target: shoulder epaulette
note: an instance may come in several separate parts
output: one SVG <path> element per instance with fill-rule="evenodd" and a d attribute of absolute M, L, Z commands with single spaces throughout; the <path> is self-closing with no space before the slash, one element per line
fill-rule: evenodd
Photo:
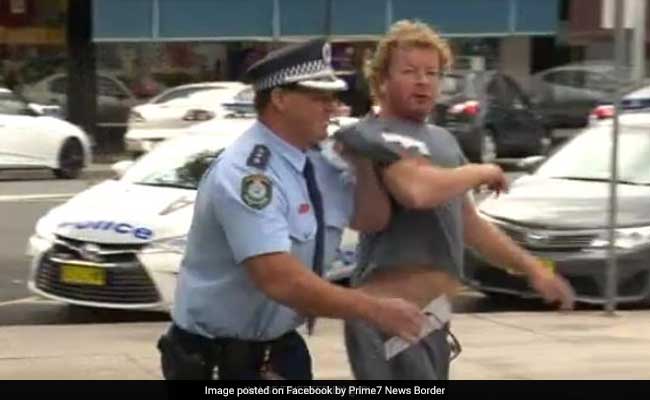
<path fill-rule="evenodd" d="M 256 144 L 247 159 L 247 165 L 253 167 L 263 170 L 266 170 L 271 154 L 270 150 L 267 146 L 260 144 Z"/>

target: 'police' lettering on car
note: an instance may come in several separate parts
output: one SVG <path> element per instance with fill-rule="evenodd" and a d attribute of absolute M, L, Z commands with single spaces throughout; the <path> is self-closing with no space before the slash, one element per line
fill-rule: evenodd
<path fill-rule="evenodd" d="M 129 234 L 138 239 L 145 240 L 149 240 L 153 237 L 154 233 L 152 230 L 144 227 L 136 227 L 128 223 L 109 221 L 99 221 L 66 222 L 64 222 L 58 225 L 59 228 L 69 227 L 73 227 L 78 230 L 93 230 L 112 231 L 119 234 L 129 235 Z"/>

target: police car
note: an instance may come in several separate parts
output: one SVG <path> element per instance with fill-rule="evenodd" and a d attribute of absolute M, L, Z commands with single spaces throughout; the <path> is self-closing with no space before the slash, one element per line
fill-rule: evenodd
<path fill-rule="evenodd" d="M 232 142 L 253 123 L 254 119 L 247 118 L 206 122 L 203 128 L 166 141 L 136 161 L 122 161 L 113 167 L 122 174 L 120 178 L 105 181 L 80 193 L 62 205 L 52 209 L 36 222 L 35 232 L 29 240 L 27 253 L 32 257 L 28 284 L 29 290 L 35 294 L 74 305 L 111 308 L 168 311 L 173 301 L 176 280 L 191 220 L 196 192 L 200 177 L 219 151 Z M 327 270 L 327 278 L 334 281 L 348 278 L 355 265 L 356 232 L 346 231 L 336 256 Z"/>

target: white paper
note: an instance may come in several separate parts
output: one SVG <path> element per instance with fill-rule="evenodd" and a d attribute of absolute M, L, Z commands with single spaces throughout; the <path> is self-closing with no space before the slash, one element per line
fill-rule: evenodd
<path fill-rule="evenodd" d="M 446 296 L 443 295 L 435 299 L 422 309 L 423 312 L 431 315 L 427 315 L 427 322 L 421 331 L 418 337 L 418 341 L 427 336 L 435 330 L 441 329 L 450 319 L 452 314 L 451 306 Z M 399 337 L 392 337 L 385 342 L 385 357 L 388 360 L 413 345 L 409 342 Z"/>

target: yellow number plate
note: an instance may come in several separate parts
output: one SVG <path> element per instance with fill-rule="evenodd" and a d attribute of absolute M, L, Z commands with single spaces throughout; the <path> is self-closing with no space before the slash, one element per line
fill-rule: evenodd
<path fill-rule="evenodd" d="M 62 282 L 70 284 L 79 284 L 101 286 L 106 285 L 106 273 L 105 269 L 84 266 L 72 265 L 62 265 L 61 270 L 60 278 Z"/>
<path fill-rule="evenodd" d="M 550 271 L 550 272 L 554 273 L 556 269 L 556 265 L 554 260 L 541 258 L 540 260 L 544 267 Z M 524 274 L 523 272 L 510 269 L 506 269 L 507 272 L 512 275 L 519 276 L 523 276 Z"/>
<path fill-rule="evenodd" d="M 540 259 L 540 260 L 544 266 L 545 267 L 551 272 L 554 273 L 556 269 L 555 261 L 548 259 Z"/>

